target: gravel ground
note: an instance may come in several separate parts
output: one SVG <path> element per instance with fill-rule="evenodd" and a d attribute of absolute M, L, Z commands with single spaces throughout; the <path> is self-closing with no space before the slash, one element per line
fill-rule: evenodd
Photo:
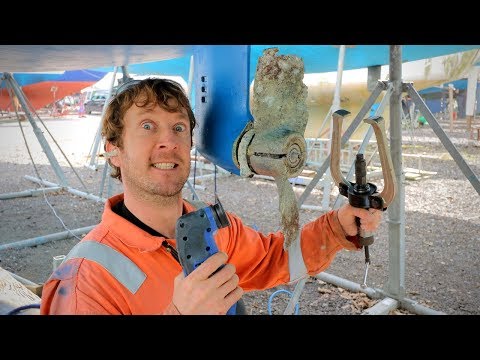
<path fill-rule="evenodd" d="M 461 315 L 480 314 L 480 273 L 478 252 L 480 241 L 480 197 L 430 128 L 427 126 L 413 130 L 405 130 L 403 140 L 403 153 L 431 155 L 422 161 L 422 170 L 436 172 L 416 180 L 404 180 L 405 208 L 404 279 L 405 297 L 410 301 L 443 313 Z M 54 256 L 65 254 L 79 240 L 72 236 L 59 240 L 44 242 L 42 236 L 94 225 L 99 222 L 103 207 L 103 202 L 83 198 L 65 190 L 32 197 L 21 197 L 5 200 L 0 199 L 0 267 L 41 285 L 51 273 Z M 215 187 L 225 210 L 235 212 L 248 224 L 256 227 L 263 232 L 277 231 L 279 227 L 278 196 L 274 182 L 258 177 L 247 179 L 232 175 L 219 175 L 215 183 L 212 178 L 196 182 L 200 187 L 196 192 L 202 200 L 214 202 Z M 85 192 L 78 175 L 90 193 L 99 196 L 103 174 L 103 164 L 94 170 L 85 166 L 100 117 L 92 115 L 82 119 L 76 117 L 48 119 L 44 122 L 73 166 L 74 172 L 50 138 L 48 140 L 72 188 Z M 351 291 L 312 277 L 308 279 L 299 297 L 298 314 L 315 314 L 344 315 L 359 314 L 379 301 L 368 297 L 362 292 Z M 0 193 L 4 194 L 38 188 L 26 175 L 37 177 L 17 122 L 0 121 Z M 375 243 L 370 247 L 371 263 L 367 282 L 369 287 L 383 289 L 389 280 L 388 211 L 375 237 Z M 282 314 L 294 289 L 292 285 L 245 294 L 244 299 L 250 314 Z M 356 284 L 362 283 L 364 270 L 363 252 L 340 251 L 326 273 Z M 469 139 L 462 126 L 452 132 L 445 130 L 476 176 L 480 176 L 480 142 Z M 22 123 L 40 178 L 59 183 L 27 121 Z M 319 184 L 304 202 L 309 205 L 320 205 L 324 194 Z M 323 211 L 301 209 L 299 221 L 303 224 L 321 215 Z M 1 247 L 27 239 L 33 239 L 37 245 L 6 249 Z M 417 162 L 413 158 L 404 158 L 404 168 L 417 168 Z M 112 194 L 121 191 L 121 185 L 112 180 Z M 413 314 L 400 307 L 390 314 Z M 298 197 L 305 188 L 297 184 L 294 189 Z M 382 189 L 382 179 L 368 179 Z M 330 194 L 331 205 L 338 193 L 335 187 Z"/>

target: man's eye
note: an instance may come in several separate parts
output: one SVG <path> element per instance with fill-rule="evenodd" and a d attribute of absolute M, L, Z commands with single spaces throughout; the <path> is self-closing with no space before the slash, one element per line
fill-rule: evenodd
<path fill-rule="evenodd" d="M 150 123 L 144 123 L 143 125 L 142 123 L 142 128 L 147 130 L 151 130 L 152 128 L 152 124 Z"/>
<path fill-rule="evenodd" d="M 183 124 L 177 124 L 174 126 L 174 130 L 178 132 L 182 132 L 186 130 L 186 126 Z"/>

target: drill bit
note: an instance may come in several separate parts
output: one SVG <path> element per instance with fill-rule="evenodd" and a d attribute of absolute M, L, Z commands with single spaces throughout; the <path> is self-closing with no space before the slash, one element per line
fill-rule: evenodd
<path fill-rule="evenodd" d="M 369 252 L 369 248 L 368 246 L 364 246 L 365 258 L 365 271 L 364 275 L 363 282 L 361 285 L 362 288 L 366 288 L 367 286 L 366 281 L 367 279 L 369 266 L 370 262 Z"/>

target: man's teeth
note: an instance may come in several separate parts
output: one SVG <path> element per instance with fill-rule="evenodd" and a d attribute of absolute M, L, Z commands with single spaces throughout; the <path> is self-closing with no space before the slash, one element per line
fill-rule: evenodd
<path fill-rule="evenodd" d="M 173 169 L 175 167 L 175 163 L 156 163 L 152 165 L 155 166 L 153 167 L 160 169 Z"/>

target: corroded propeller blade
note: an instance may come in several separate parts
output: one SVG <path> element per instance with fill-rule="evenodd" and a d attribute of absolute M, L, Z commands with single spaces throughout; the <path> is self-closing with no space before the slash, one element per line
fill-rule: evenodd
<path fill-rule="evenodd" d="M 304 134 L 308 119 L 308 111 L 306 103 L 307 93 L 307 86 L 303 83 L 304 71 L 303 60 L 297 56 L 289 55 L 277 56 L 278 48 L 270 48 L 265 50 L 263 54 L 258 61 L 254 84 L 251 110 L 254 118 L 253 124 L 249 123 L 238 141 L 237 153 L 234 157 L 238 164 L 242 176 L 252 176 L 256 174 L 271 176 L 275 179 L 279 196 L 279 208 L 281 215 L 282 228 L 285 238 L 284 247 L 287 249 L 297 237 L 299 232 L 299 213 L 296 196 L 288 179 L 299 175 L 303 169 L 306 159 L 306 146 Z"/>

